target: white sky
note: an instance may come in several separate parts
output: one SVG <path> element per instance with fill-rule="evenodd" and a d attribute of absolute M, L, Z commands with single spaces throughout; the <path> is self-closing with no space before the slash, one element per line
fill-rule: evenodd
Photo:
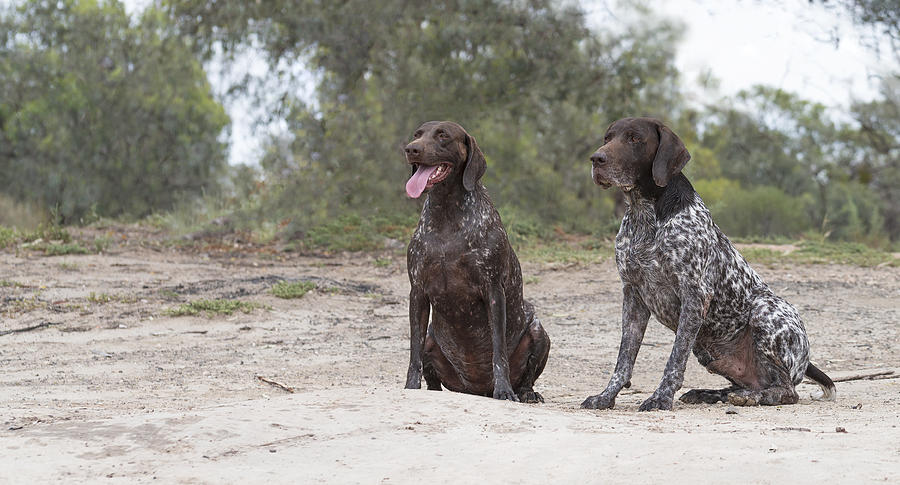
<path fill-rule="evenodd" d="M 682 73 L 683 88 L 694 102 L 702 103 L 709 94 L 695 82 L 702 73 L 709 72 L 720 81 L 719 94 L 730 95 L 757 84 L 765 84 L 798 93 L 804 98 L 838 108 L 848 106 L 853 99 L 868 100 L 878 96 L 878 77 L 884 73 L 900 70 L 888 44 L 880 59 L 870 50 L 860 45 L 859 32 L 845 13 L 801 0 L 658 0 L 651 3 L 659 14 L 681 20 L 686 26 L 685 38 L 677 50 L 676 65 Z M 262 136 L 254 134 L 251 124 L 253 111 L 248 102 L 237 101 L 227 106 L 233 122 L 231 163 L 257 163 Z M 607 28 L 628 19 L 628 10 L 612 0 L 580 0 L 592 27 Z M 130 12 L 145 5 L 151 0 L 123 0 Z M 226 88 L 217 76 L 212 76 L 213 87 L 220 93 Z M 255 71 L 265 67 L 261 64 L 248 67 Z M 832 40 L 836 33 L 841 40 L 836 45 Z"/>

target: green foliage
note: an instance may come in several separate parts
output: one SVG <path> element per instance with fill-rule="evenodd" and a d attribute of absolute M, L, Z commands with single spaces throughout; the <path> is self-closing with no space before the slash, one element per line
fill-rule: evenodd
<path fill-rule="evenodd" d="M 763 186 L 750 189 L 733 189 L 710 210 L 714 220 L 727 235 L 738 237 L 753 236 L 798 236 L 811 228 L 807 208 L 811 202 L 805 197 L 792 197 L 774 187 Z"/>
<path fill-rule="evenodd" d="M 862 184 L 870 190 L 879 202 L 879 208 L 885 231 L 892 241 L 900 241 L 900 72 L 883 79 L 881 89 L 883 98 L 877 101 L 855 103 L 851 108 L 852 114 L 859 126 L 858 130 L 848 135 L 848 142 L 859 148 L 854 158 L 844 169 L 847 177 Z"/>
<path fill-rule="evenodd" d="M 46 211 L 37 204 L 18 201 L 0 192 L 0 226 L 6 226 L 18 228 L 22 230 L 30 229 L 48 221 L 47 215 Z M 2 119 L 2 114 L 0 114 L 0 119 Z"/>
<path fill-rule="evenodd" d="M 0 249 L 6 248 L 15 244 L 18 240 L 19 236 L 18 232 L 14 228 L 10 228 L 2 226 L 0 226 Z"/>
<path fill-rule="evenodd" d="M 301 298 L 308 292 L 314 290 L 317 286 L 314 282 L 306 281 L 291 282 L 283 281 L 275 284 L 271 289 L 273 295 L 279 298 L 288 299 Z"/>
<path fill-rule="evenodd" d="M 46 256 L 55 256 L 77 254 L 87 254 L 91 251 L 77 243 L 64 243 L 60 244 L 54 243 L 41 243 L 30 246 L 30 249 L 43 251 Z"/>
<path fill-rule="evenodd" d="M 720 207 L 726 203 L 733 193 L 740 190 L 740 184 L 734 180 L 723 178 L 716 178 L 714 179 L 702 179 L 691 181 L 694 188 L 711 212 L 716 213 Z"/>
<path fill-rule="evenodd" d="M 20 235 L 22 242 L 32 242 L 40 240 L 45 241 L 59 241 L 63 243 L 70 243 L 72 240 L 71 234 L 64 227 L 54 224 L 41 224 L 34 231 Z"/>
<path fill-rule="evenodd" d="M 831 240 L 848 241 L 864 241 L 877 244 L 879 238 L 883 238 L 883 220 L 880 210 L 879 202 L 874 194 L 865 187 L 857 183 L 834 183 L 826 196 L 827 209 L 823 229 Z"/>
<path fill-rule="evenodd" d="M 702 137 L 702 145 L 712 150 L 718 160 L 723 176 L 737 181 L 743 186 L 773 186 L 790 195 L 795 196 L 816 190 L 816 175 L 837 157 L 837 129 L 825 115 L 825 106 L 803 100 L 793 94 L 777 89 L 757 85 L 752 90 L 740 92 L 733 101 L 710 107 L 709 124 Z"/>
<path fill-rule="evenodd" d="M 327 221 L 311 228 L 302 239 L 302 244 L 308 248 L 319 248 L 334 251 L 357 251 L 385 249 L 388 240 L 401 241 L 404 246 L 412 235 L 416 222 L 416 218 L 408 216 L 400 217 L 384 217 L 380 216 L 364 217 L 358 214 L 347 214 Z"/>
<path fill-rule="evenodd" d="M 744 248 L 739 252 L 752 264 L 845 264 L 866 267 L 883 266 L 900 267 L 900 259 L 889 252 L 878 250 L 860 243 L 851 243 L 843 242 L 837 243 L 807 240 L 799 243 L 796 250 L 785 252 L 769 248 Z"/>
<path fill-rule="evenodd" d="M 58 222 L 73 223 L 86 217 L 127 215 L 138 216 L 170 208 L 180 199 L 197 195 L 216 186 L 224 163 L 224 144 L 217 139 L 228 121 L 223 109 L 212 97 L 205 73 L 189 47 L 189 42 L 174 31 L 163 11 L 150 7 L 133 25 L 119 0 L 65 0 L 57 2 L 27 0 L 14 10 L 0 10 L 0 155 L 0 191 L 17 200 L 37 204 L 54 212 Z"/>
<path fill-rule="evenodd" d="M 88 301 L 95 304 L 105 304 L 115 302 L 131 304 L 137 302 L 138 298 L 134 295 L 128 295 L 122 294 L 116 295 L 112 295 L 105 293 L 99 293 L 91 292 L 87 298 Z"/>
<path fill-rule="evenodd" d="M 258 308 L 264 308 L 264 305 L 252 302 L 248 302 L 233 300 L 216 299 L 214 300 L 199 300 L 186 303 L 170 309 L 165 312 L 171 316 L 195 316 L 204 313 L 207 317 L 211 317 L 222 314 L 225 315 L 231 315 L 236 311 L 240 311 L 244 313 L 249 313 Z"/>
<path fill-rule="evenodd" d="M 734 100 L 716 104 L 709 109 L 707 124 L 698 142 L 704 156 L 714 156 L 721 170 L 721 177 L 695 181 L 695 186 L 715 215 L 720 215 L 716 222 L 733 236 L 793 236 L 812 228 L 823 232 L 832 240 L 860 241 L 875 245 L 900 238 L 900 88 L 900 77 L 886 78 L 883 85 L 884 99 L 876 102 L 855 104 L 852 109 L 858 125 L 834 123 L 824 107 L 778 89 L 759 86 L 739 94 Z M 699 173 L 715 173 L 706 168 Z"/>
<path fill-rule="evenodd" d="M 518 208 L 540 221 L 589 232 L 597 220 L 612 217 L 611 196 L 596 189 L 586 175 L 589 155 L 599 144 L 601 134 L 611 119 L 636 113 L 669 115 L 678 103 L 674 50 L 680 29 L 645 12 L 641 22 L 618 33 L 595 33 L 586 26 L 584 14 L 575 4 L 542 0 L 527 2 L 469 0 L 420 3 L 396 0 L 329 2 L 266 2 L 171 0 L 167 4 L 184 31 L 196 36 L 198 49 L 209 54 L 220 44 L 228 52 L 239 52 L 252 41 L 263 48 L 279 75 L 291 71 L 282 66 L 304 64 L 317 73 L 315 99 L 297 100 L 289 90 L 283 97 L 289 136 L 272 140 L 262 161 L 268 180 L 279 181 L 262 205 L 268 218 L 291 219 L 293 233 L 316 239 L 310 243 L 321 246 L 321 236 L 336 235 L 335 247 L 364 248 L 368 243 L 321 230 L 346 213 L 381 216 L 418 213 L 418 204 L 405 198 L 402 188 L 409 173 L 401 151 L 411 132 L 422 121 L 447 118 L 460 122 L 478 141 L 489 163 L 484 182 L 499 205 Z"/>
<path fill-rule="evenodd" d="M 97 304 L 103 304 L 112 302 L 114 300 L 113 297 L 108 294 L 104 293 L 98 293 L 92 292 L 88 295 L 87 299 L 89 302 Z"/>
<path fill-rule="evenodd" d="M 591 238 L 578 240 L 566 240 L 554 238 L 549 240 L 529 240 L 519 245 L 515 248 L 517 255 L 521 261 L 549 263 L 576 264 L 587 264 L 596 263 L 614 256 L 614 250 L 612 242 L 599 242 Z"/>
<path fill-rule="evenodd" d="M 68 230 L 61 226 L 54 224 L 40 224 L 35 230 L 24 233 L 11 228 L 0 226 L 0 250 L 20 243 L 23 248 L 34 251 L 41 251 L 47 256 L 53 256 L 75 254 L 87 254 L 91 251 L 83 246 L 80 242 L 74 241 Z M 105 248 L 104 242 L 99 243 L 95 239 L 94 246 L 95 252 L 99 252 L 101 247 Z"/>
<path fill-rule="evenodd" d="M 511 244 L 515 247 L 517 247 L 530 241 L 546 238 L 549 234 L 546 224 L 543 224 L 538 217 L 514 206 L 510 206 L 499 209 L 499 212 Z"/>
<path fill-rule="evenodd" d="M 636 6 L 636 20 L 613 30 L 591 30 L 578 3 L 543 0 L 441 0 L 427 3 L 392 0 L 319 1 L 162 0 L 130 19 L 119 0 L 21 0 L 0 8 L 0 249 L 20 243 L 51 255 L 106 251 L 111 241 L 73 242 L 59 223 L 89 223 L 103 217 L 152 215 L 155 223 L 177 233 L 253 231 L 256 243 L 282 236 L 297 248 L 342 251 L 397 249 L 404 246 L 416 223 L 421 202 L 407 200 L 402 190 L 409 173 L 401 151 L 413 127 L 429 119 L 457 120 L 476 137 L 489 165 L 483 181 L 497 204 L 513 245 L 535 259 L 579 261 L 587 246 L 567 239 L 568 234 L 593 234 L 602 240 L 614 234 L 622 207 L 615 190 L 601 191 L 588 178 L 589 157 L 610 121 L 626 116 L 648 115 L 663 118 L 678 132 L 693 156 L 685 171 L 728 235 L 753 239 L 794 237 L 809 232 L 825 234 L 828 241 L 857 241 L 880 247 L 900 241 L 900 75 L 885 74 L 880 99 L 852 104 L 847 122 L 822 105 L 773 87 L 759 86 L 701 108 L 686 107 L 673 61 L 682 26 L 656 17 L 648 7 Z M 257 48 L 271 66 L 264 86 L 247 77 L 231 86 L 234 93 L 252 93 L 273 119 L 283 120 L 287 130 L 267 141 L 259 167 L 225 167 L 222 135 L 229 120 L 211 93 L 202 60 L 231 61 Z M 885 0 L 820 0 L 842 6 L 859 23 L 887 30 L 898 22 L 893 3 Z"/>

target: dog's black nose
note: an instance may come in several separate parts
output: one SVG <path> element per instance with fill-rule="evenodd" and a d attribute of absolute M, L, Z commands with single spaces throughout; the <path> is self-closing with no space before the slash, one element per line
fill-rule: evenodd
<path fill-rule="evenodd" d="M 419 147 L 412 144 L 410 144 L 405 147 L 405 152 L 407 156 L 413 157 L 417 157 L 421 155 L 421 151 Z"/>
<path fill-rule="evenodd" d="M 607 158 L 605 153 L 603 152 L 598 151 L 593 154 L 590 158 L 591 162 L 595 164 L 603 164 L 607 162 Z"/>

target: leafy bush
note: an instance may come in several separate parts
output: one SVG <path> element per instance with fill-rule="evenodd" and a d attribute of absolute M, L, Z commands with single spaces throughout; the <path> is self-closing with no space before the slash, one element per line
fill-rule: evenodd
<path fill-rule="evenodd" d="M 875 243 L 886 238 L 879 202 L 874 194 L 865 187 L 857 183 L 831 183 L 826 198 L 826 209 L 823 227 L 830 240 L 843 241 L 863 241 Z"/>
<path fill-rule="evenodd" d="M 806 208 L 812 203 L 809 196 L 791 197 L 775 187 L 756 187 L 749 190 L 732 187 L 727 194 L 710 209 L 714 220 L 727 235 L 736 237 L 759 236 L 767 237 L 784 236 L 798 236 L 813 227 Z"/>
<path fill-rule="evenodd" d="M 18 233 L 15 229 L 2 226 L 0 226 L 0 249 L 8 247 L 16 243 L 18 239 Z"/>
<path fill-rule="evenodd" d="M 229 121 L 222 106 L 213 98 L 204 70 L 191 49 L 189 40 L 175 32 L 164 12 L 151 6 L 133 24 L 119 0 L 69 0 L 54 2 L 27 0 L 16 8 L 0 8 L 0 147 L 1 191 L 14 200 L 53 210 L 58 222 L 70 223 L 123 214 L 142 217 L 155 209 L 169 209 L 182 198 L 195 197 L 214 187 L 225 164 L 225 145 L 218 138 Z"/>

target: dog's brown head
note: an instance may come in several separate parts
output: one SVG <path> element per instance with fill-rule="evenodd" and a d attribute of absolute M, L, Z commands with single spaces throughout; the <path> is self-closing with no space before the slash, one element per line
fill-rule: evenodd
<path fill-rule="evenodd" d="M 474 138 L 467 133 L 459 124 L 447 121 L 429 121 L 418 127 L 412 135 L 412 141 L 405 147 L 406 159 L 412 168 L 412 175 L 406 185 L 407 194 L 413 198 L 417 198 L 427 189 L 438 184 L 461 184 L 468 191 L 474 190 L 478 181 L 483 175 L 486 169 L 485 159 Z"/>
<path fill-rule="evenodd" d="M 679 137 L 660 121 L 652 118 L 623 118 L 611 124 L 604 137 L 604 144 L 590 157 L 592 164 L 592 176 L 595 183 L 605 188 L 615 185 L 627 192 L 636 186 L 653 183 L 660 187 L 665 187 L 673 177 L 679 173 L 690 159 L 690 155 Z"/>

